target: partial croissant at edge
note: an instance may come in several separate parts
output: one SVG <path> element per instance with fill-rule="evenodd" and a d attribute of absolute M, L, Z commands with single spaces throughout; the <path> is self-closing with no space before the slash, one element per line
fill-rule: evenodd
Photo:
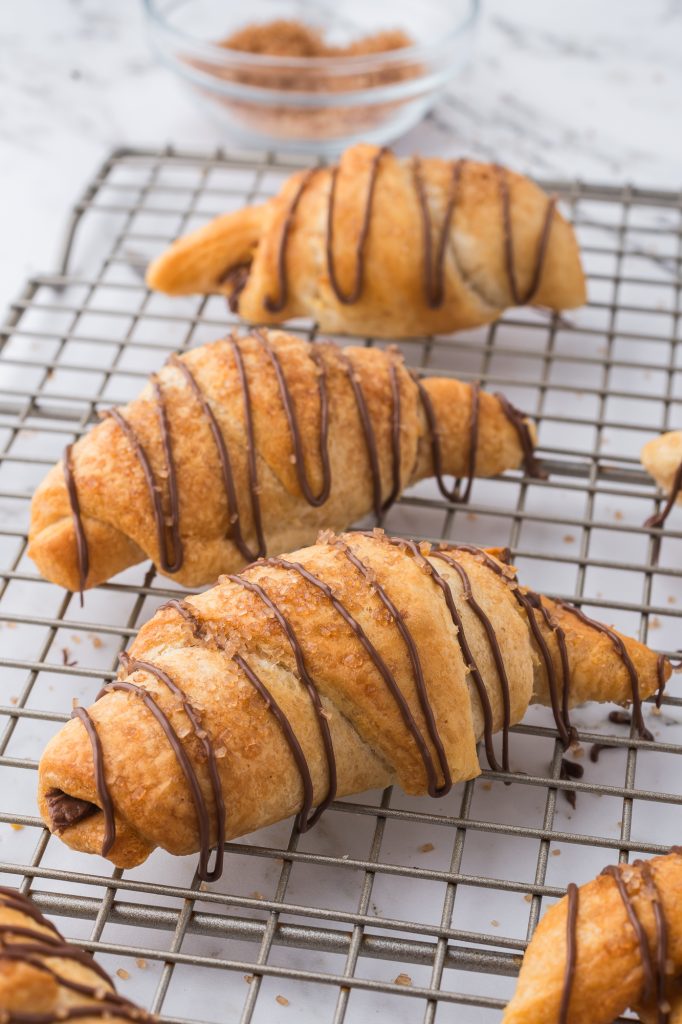
<path fill-rule="evenodd" d="M 395 338 L 459 330 L 493 322 L 507 307 L 531 304 L 557 311 L 583 305 L 587 294 L 578 245 L 572 227 L 558 211 L 555 200 L 527 178 L 499 166 L 467 160 L 400 159 L 387 150 L 363 143 L 346 150 L 338 167 L 322 167 L 296 173 L 284 184 L 279 194 L 263 204 L 225 214 L 177 241 L 147 268 L 148 287 L 173 295 L 225 293 L 233 310 L 250 323 L 279 323 L 300 316 L 313 318 L 324 331 Z"/>
<path fill-rule="evenodd" d="M 409 794 L 445 795 L 454 784 L 480 774 L 477 741 L 482 738 L 490 767 L 508 769 L 514 756 L 509 727 L 521 719 L 531 701 L 550 705 L 565 746 L 575 738 L 569 708 L 588 700 L 633 704 L 633 720 L 641 735 L 649 737 L 642 715 L 642 700 L 664 685 L 672 669 L 666 659 L 577 610 L 521 587 L 501 550 L 418 544 L 375 531 L 323 535 L 315 546 L 255 563 L 200 595 L 167 604 L 144 626 L 123 659 L 118 680 L 107 684 L 90 709 L 75 708 L 74 717 L 48 744 L 39 767 L 39 804 L 45 823 L 73 849 L 104 854 L 122 868 L 142 862 L 157 845 L 177 855 L 200 851 L 199 875 L 210 880 L 221 872 L 223 839 L 239 836 L 295 814 L 301 831 L 310 826 L 336 797 L 397 783 Z M 216 845 L 216 865 L 209 870 L 210 849 Z"/>
<path fill-rule="evenodd" d="M 682 430 L 664 432 L 646 443 L 641 450 L 640 459 L 644 468 L 667 495 L 667 499 L 658 513 L 647 519 L 645 526 L 658 527 L 664 525 L 675 504 L 682 504 Z"/>
<path fill-rule="evenodd" d="M 117 993 L 110 977 L 89 953 L 68 942 L 38 910 L 31 900 L 15 889 L 0 887 L 0 1016 L 4 1024 L 49 1024 L 77 1019 L 82 1024 L 125 1021 L 152 1024 L 154 1018 Z"/>
<path fill-rule="evenodd" d="M 516 991 L 504 1014 L 502 1024 L 610 1024 L 628 1009 L 634 1010 L 643 1024 L 680 1024 L 682 1020 L 682 989 L 679 979 L 682 972 L 682 856 L 679 848 L 674 848 L 670 854 L 606 868 L 601 875 L 581 887 L 569 886 L 568 895 L 549 909 L 540 922 L 525 954 Z"/>
<path fill-rule="evenodd" d="M 189 587 L 213 583 L 220 573 L 236 571 L 259 556 L 311 543 L 320 528 L 343 529 L 373 510 L 378 521 L 407 486 L 435 474 L 443 494 L 452 501 L 466 501 L 473 476 L 488 477 L 522 464 L 533 474 L 534 425 L 502 396 L 481 392 L 478 386 L 443 377 L 418 379 L 410 374 L 396 351 L 371 348 L 341 348 L 329 342 L 312 343 L 278 331 L 256 331 L 242 338 L 230 337 L 171 358 L 132 403 L 106 412 L 101 422 L 69 448 L 36 490 L 31 507 L 29 553 L 44 577 L 74 591 L 92 587 L 148 557 L 160 572 Z M 454 487 L 443 475 L 464 479 Z"/>

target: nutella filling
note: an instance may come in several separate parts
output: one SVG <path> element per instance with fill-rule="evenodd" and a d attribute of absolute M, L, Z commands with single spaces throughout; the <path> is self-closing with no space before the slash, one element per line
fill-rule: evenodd
<path fill-rule="evenodd" d="M 53 789 L 45 795 L 51 822 L 55 831 L 59 832 L 88 818 L 101 810 L 96 804 L 70 795 L 58 789 Z"/>

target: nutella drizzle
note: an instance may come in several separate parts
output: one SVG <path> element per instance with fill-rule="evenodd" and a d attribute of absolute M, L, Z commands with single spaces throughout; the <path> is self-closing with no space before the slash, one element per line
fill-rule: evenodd
<path fill-rule="evenodd" d="M 531 281 L 525 293 L 520 292 L 518 286 L 511 220 L 511 202 L 508 171 L 496 164 L 494 168 L 497 175 L 502 214 L 505 262 L 510 291 L 515 305 L 522 306 L 531 303 L 539 285 L 548 246 L 551 228 L 557 200 L 556 196 L 548 197 L 543 223 L 537 246 L 534 269 Z"/>
<path fill-rule="evenodd" d="M 677 468 L 664 506 L 661 510 L 645 520 L 644 527 L 653 528 L 658 528 L 663 526 L 676 502 L 682 488 L 682 461 Z"/>
<path fill-rule="evenodd" d="M 507 419 L 516 431 L 522 451 L 524 471 L 527 476 L 539 479 L 546 479 L 548 475 L 541 467 L 535 455 L 532 435 L 525 414 L 514 406 L 504 394 L 497 392 L 493 395 L 498 400 Z"/>
<path fill-rule="evenodd" d="M 456 479 L 452 489 L 448 489 L 443 476 L 441 444 L 437 421 L 431 398 L 418 375 L 414 373 L 413 378 L 416 384 L 429 429 L 434 472 L 440 492 L 446 500 L 464 504 L 468 503 L 474 479 L 478 447 L 480 400 L 480 382 L 472 382 L 471 387 L 471 409 L 469 427 L 469 440 L 467 474 L 464 491 L 461 490 L 461 479 Z M 502 406 L 506 416 L 510 418 L 506 409 Z M 516 423 L 512 422 L 516 428 Z"/>
<path fill-rule="evenodd" d="M 654 916 L 656 941 L 656 997 L 658 1020 L 658 1024 L 668 1024 L 670 1013 L 670 1005 L 667 1000 L 665 991 L 666 986 L 668 940 L 668 926 L 658 890 L 649 861 L 635 861 L 640 866 L 642 875 L 652 907 Z"/>
<path fill-rule="evenodd" d="M 331 470 L 328 446 L 329 412 L 325 364 L 318 348 L 312 344 L 309 348 L 310 357 L 316 366 L 318 374 L 318 387 L 320 410 L 319 454 L 322 466 L 322 485 L 318 495 L 313 494 L 306 473 L 303 449 L 297 415 L 289 387 L 278 355 L 263 332 L 257 329 L 253 333 L 261 342 L 272 365 L 276 375 L 282 403 L 288 424 L 293 447 L 293 458 L 300 488 L 308 504 L 317 508 L 324 504 L 328 499 L 331 487 Z"/>
<path fill-rule="evenodd" d="M 334 242 L 333 225 L 337 182 L 339 170 L 338 165 L 331 169 L 331 180 L 328 205 L 326 241 L 326 259 L 330 284 L 339 302 L 345 305 L 355 304 L 361 297 L 364 285 L 365 251 L 371 220 L 374 193 L 381 159 L 388 150 L 383 147 L 378 149 L 370 164 L 369 179 L 362 222 L 356 247 L 356 266 L 354 283 L 350 292 L 344 292 L 339 283 L 336 273 L 333 249 Z"/>
<path fill-rule="evenodd" d="M 96 728 L 87 710 L 81 707 L 76 707 L 72 712 L 71 717 L 80 719 L 85 729 L 91 744 L 96 788 L 104 818 L 104 833 L 101 853 L 103 857 L 107 856 L 114 844 L 116 837 L 116 828 L 113 803 L 105 777 L 103 752 L 100 738 Z"/>
<path fill-rule="evenodd" d="M 252 513 L 258 546 L 257 551 L 254 556 L 247 556 L 251 560 L 266 554 L 266 543 L 263 532 L 258 480 L 254 422 L 253 421 L 253 405 L 243 357 L 239 345 L 239 340 L 232 335 L 228 340 L 232 350 L 239 379 L 242 397 L 246 430 L 249 477 L 249 488 Z"/>
<path fill-rule="evenodd" d="M 564 610 L 577 617 L 580 621 L 604 635 L 610 639 L 626 670 L 630 679 L 632 698 L 632 712 L 633 722 L 640 737 L 646 740 L 653 740 L 653 736 L 645 725 L 642 712 L 642 702 L 639 690 L 639 680 L 637 671 L 623 641 L 614 630 L 608 626 L 589 617 L 580 609 L 563 601 L 555 602 Z"/>
<path fill-rule="evenodd" d="M 412 164 L 415 188 L 422 216 L 424 263 L 424 291 L 426 304 L 431 309 L 439 309 L 443 304 L 445 292 L 445 257 L 451 224 L 457 200 L 459 196 L 460 182 L 466 159 L 458 159 L 452 167 L 452 178 L 445 212 L 436 248 L 435 267 L 435 282 L 434 278 L 434 261 L 432 253 L 431 218 L 421 170 L 421 161 L 415 157 Z"/>
<path fill-rule="evenodd" d="M 73 445 L 69 444 L 65 449 L 63 456 L 63 465 L 64 477 L 73 521 L 76 543 L 79 580 L 80 603 L 83 607 L 83 592 L 86 585 L 89 568 L 89 551 L 87 539 L 84 529 L 77 490 L 73 472 L 72 457 L 72 451 Z"/>
<path fill-rule="evenodd" d="M 283 223 L 278 247 L 277 258 L 278 296 L 274 299 L 270 296 L 264 297 L 264 306 L 267 311 L 273 313 L 281 312 L 285 307 L 288 301 L 288 280 L 286 260 L 287 243 L 292 229 L 296 211 L 307 186 L 317 172 L 318 168 L 312 168 L 304 174 L 293 197 Z"/>
<path fill-rule="evenodd" d="M 644 977 L 644 988 L 641 1002 L 645 1003 L 654 996 L 658 988 L 655 971 L 651 956 L 646 933 L 638 917 L 621 872 L 617 865 L 609 865 L 602 871 L 603 875 L 612 877 L 616 885 L 627 915 L 634 932 L 639 947 Z"/>
<path fill-rule="evenodd" d="M 157 377 L 152 374 L 150 381 L 156 402 L 157 412 L 164 456 L 165 467 L 168 479 L 168 492 L 170 511 L 170 524 L 166 521 L 161 490 L 157 482 L 147 454 L 135 430 L 115 407 L 109 410 L 104 415 L 113 419 L 126 436 L 142 468 L 149 493 L 156 526 L 160 565 L 164 571 L 171 574 L 179 571 L 184 561 L 179 519 L 179 503 L 175 462 L 173 456 L 168 420 L 162 393 Z M 172 557 L 169 551 L 169 538 L 172 546 Z"/>
<path fill-rule="evenodd" d="M 558 1016 L 558 1024 L 567 1024 L 570 1000 L 576 972 L 577 950 L 577 919 L 579 903 L 579 890 L 575 883 L 568 883 L 567 892 L 566 950 L 566 960 L 563 987 Z"/>
<path fill-rule="evenodd" d="M 14 911 L 33 921 L 42 928 L 48 929 L 48 933 L 29 927 L 8 923 L 0 926 L 0 961 L 23 963 L 52 977 L 60 986 L 88 998 L 87 1005 L 72 1005 L 61 1007 L 54 1013 L 7 1012 L 1 1016 L 5 1024 L 54 1024 L 58 1021 L 96 1017 L 111 1019 L 121 1018 L 132 1021 L 152 1021 L 152 1017 L 115 991 L 108 975 L 90 954 L 66 941 L 55 928 L 19 890 L 0 887 L 0 907 Z M 68 960 L 81 964 L 101 978 L 104 985 L 93 986 L 63 977 L 52 967 L 45 963 L 43 958 Z M 28 941 L 9 941 L 17 937 Z"/>

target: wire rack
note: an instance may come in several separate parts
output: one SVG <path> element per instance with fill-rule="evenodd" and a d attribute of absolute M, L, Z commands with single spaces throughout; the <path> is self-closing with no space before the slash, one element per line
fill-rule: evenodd
<path fill-rule="evenodd" d="M 140 625 L 177 588 L 141 565 L 87 595 L 82 610 L 76 597 L 40 580 L 25 553 L 30 493 L 65 445 L 89 427 L 100 408 L 129 399 L 170 352 L 214 339 L 235 323 L 221 298 L 170 299 L 146 292 L 141 275 L 146 261 L 178 234 L 217 213 L 273 194 L 294 165 L 274 156 L 179 153 L 119 149 L 107 159 L 72 212 L 61 270 L 30 279 L 0 332 L 0 882 L 21 886 L 57 924 L 119 975 L 121 990 L 167 1020 L 187 1022 L 314 1021 L 482 1022 L 499 1020 L 528 938 L 546 906 L 562 895 L 569 880 L 585 881 L 609 861 L 665 851 L 682 833 L 681 702 L 673 680 L 659 716 L 647 707 L 655 742 L 647 744 L 606 718 L 608 710 L 594 705 L 575 712 L 582 739 L 572 756 L 586 767 L 582 780 L 560 779 L 561 752 L 546 709 L 533 709 L 512 734 L 512 775 L 487 771 L 440 801 L 410 798 L 391 790 L 337 801 L 315 831 L 298 837 L 289 821 L 227 845 L 225 877 L 209 887 L 197 882 L 194 858 L 174 859 L 158 851 L 139 869 L 123 872 L 98 858 L 73 853 L 46 832 L 35 812 L 35 766 L 45 743 L 67 718 L 72 698 L 89 703 Z M 589 277 L 590 304 L 564 318 L 533 310 L 513 310 L 489 329 L 403 343 L 408 365 L 501 388 L 539 423 L 540 455 L 552 473 L 545 482 L 510 473 L 495 481 L 477 481 L 466 509 L 445 502 L 428 480 L 413 488 L 389 514 L 387 530 L 432 538 L 509 545 L 526 583 L 565 598 L 669 654 L 678 647 L 682 594 L 682 532 L 679 512 L 663 534 L 640 526 L 661 500 L 636 458 L 642 442 L 680 422 L 682 366 L 678 363 L 682 250 L 682 197 L 662 192 L 550 182 L 577 228 Z M 596 764 L 586 755 L 597 741 L 607 747 Z M 298 322 L 291 328 L 314 339 L 316 325 Z"/>

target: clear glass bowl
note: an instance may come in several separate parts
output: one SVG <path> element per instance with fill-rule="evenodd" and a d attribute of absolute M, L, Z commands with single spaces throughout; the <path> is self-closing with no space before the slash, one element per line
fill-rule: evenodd
<path fill-rule="evenodd" d="M 357 0 L 256 0 L 247 4 L 227 3 L 223 0 L 143 0 L 152 45 L 163 62 L 218 116 L 228 135 L 245 145 L 332 154 L 358 141 L 384 143 L 392 141 L 417 123 L 430 109 L 442 88 L 470 59 L 480 0 L 394 0 L 389 4 Z M 369 34 L 401 28 L 414 43 L 406 48 L 358 56 L 320 57 L 285 57 L 249 53 L 226 48 L 218 42 L 249 24 L 260 24 L 279 19 L 290 19 L 320 30 L 327 44 L 343 46 Z"/>

